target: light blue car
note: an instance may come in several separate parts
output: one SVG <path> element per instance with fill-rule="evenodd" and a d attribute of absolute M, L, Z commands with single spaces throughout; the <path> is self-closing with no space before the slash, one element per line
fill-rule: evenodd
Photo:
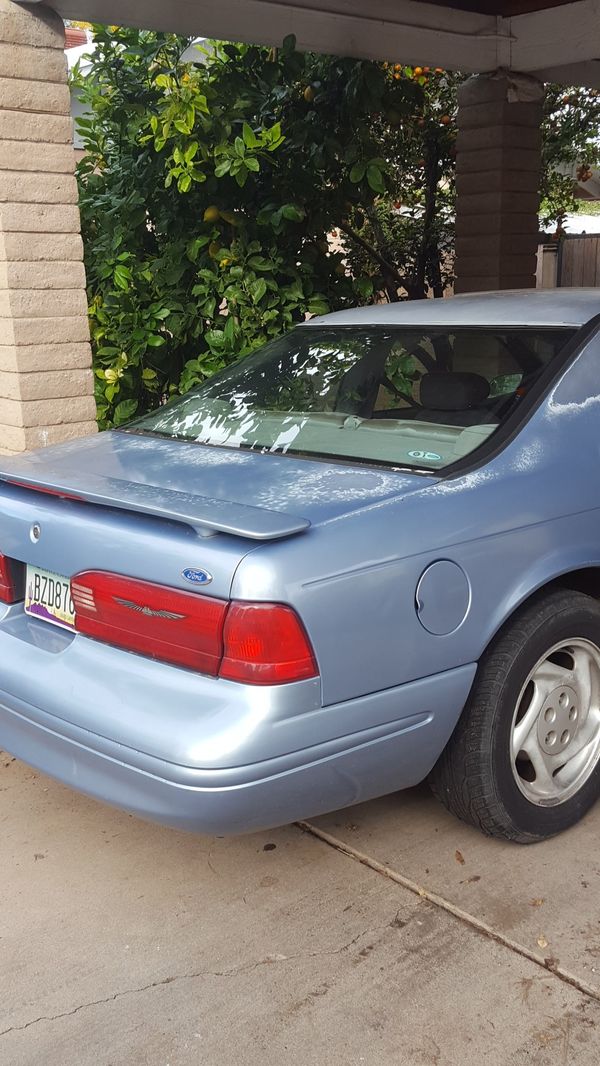
<path fill-rule="evenodd" d="M 0 747 L 75 788 L 148 818 L 181 828 L 221 834 L 264 828 L 311 816 L 417 784 L 428 776 L 435 792 L 451 811 L 489 833 L 520 842 L 538 841 L 575 823 L 599 796 L 600 776 L 600 290 L 568 290 L 479 295 L 365 308 L 312 319 L 187 395 L 121 429 L 0 462 Z"/>

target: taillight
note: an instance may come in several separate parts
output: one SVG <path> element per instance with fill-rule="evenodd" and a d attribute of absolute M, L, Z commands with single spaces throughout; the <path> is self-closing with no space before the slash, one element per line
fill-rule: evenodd
<path fill-rule="evenodd" d="M 296 613 L 289 606 L 267 603 L 229 602 L 111 573 L 89 571 L 76 575 L 71 581 L 71 593 L 75 609 L 77 632 L 122 648 L 211 675 L 249 684 L 270 684 L 287 683 L 317 676 L 318 670 L 309 639 Z"/>
<path fill-rule="evenodd" d="M 289 607 L 280 604 L 262 603 L 232 602 L 227 613 L 224 629 L 224 653 L 219 676 L 232 680 L 255 684 L 274 684 L 295 681 L 316 676 L 318 672 L 313 652 L 307 635 L 296 613 Z"/>
<path fill-rule="evenodd" d="M 222 655 L 222 631 L 227 605 L 225 601 L 200 596 L 148 582 L 103 572 L 83 572 L 71 580 L 71 593 L 75 609 L 77 631 L 105 642 L 208 674 L 216 675 Z"/>
<path fill-rule="evenodd" d="M 0 602 L 11 604 L 16 602 L 20 598 L 17 592 L 14 569 L 14 565 L 11 560 L 0 553 Z"/>

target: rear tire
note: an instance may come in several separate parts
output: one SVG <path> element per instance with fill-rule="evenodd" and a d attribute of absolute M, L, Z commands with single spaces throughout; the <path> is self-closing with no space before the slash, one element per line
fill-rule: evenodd
<path fill-rule="evenodd" d="M 555 589 L 540 593 L 511 619 L 482 657 L 469 699 L 453 734 L 428 779 L 434 793 L 452 813 L 489 835 L 529 844 L 553 836 L 579 821 L 600 795 L 600 607 L 593 598 L 574 591 Z"/>

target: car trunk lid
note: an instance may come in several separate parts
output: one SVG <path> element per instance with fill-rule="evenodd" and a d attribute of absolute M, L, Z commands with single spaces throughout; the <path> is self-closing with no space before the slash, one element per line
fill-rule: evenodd
<path fill-rule="evenodd" d="M 115 430 L 20 456 L 0 459 L 0 553 L 68 577 L 87 569 L 112 571 L 190 590 L 184 571 L 199 567 L 210 575 L 208 594 L 227 598 L 240 560 L 259 543 L 287 537 L 310 535 L 310 526 L 337 519 L 356 510 L 424 487 L 423 477 L 386 470 L 204 446 Z M 31 535 L 36 523 L 42 532 L 37 541 Z"/>
<path fill-rule="evenodd" d="M 423 487 L 423 477 L 386 469 L 213 447 L 115 431 L 0 461 L 0 479 L 77 498 L 97 505 L 114 507 L 185 523 L 203 533 L 222 532 L 256 540 L 277 539 L 306 531 L 309 526 Z"/>

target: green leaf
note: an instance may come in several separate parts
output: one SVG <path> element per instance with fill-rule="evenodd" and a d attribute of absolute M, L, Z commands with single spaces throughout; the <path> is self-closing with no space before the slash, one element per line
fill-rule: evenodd
<path fill-rule="evenodd" d="M 184 155 L 184 159 L 186 163 L 190 163 L 195 157 L 198 151 L 199 146 L 197 141 L 192 141 L 185 150 Z"/>
<path fill-rule="evenodd" d="M 249 171 L 257 172 L 260 171 L 260 165 L 259 160 L 255 157 L 250 156 L 246 156 L 244 161 L 246 166 Z"/>
<path fill-rule="evenodd" d="M 366 163 L 361 161 L 355 163 L 352 167 L 349 174 L 349 179 L 352 183 L 357 184 L 363 180 L 367 167 Z"/>
<path fill-rule="evenodd" d="M 248 287 L 253 300 L 258 303 L 267 292 L 267 285 L 264 278 L 259 278 Z"/>
<path fill-rule="evenodd" d="M 374 287 L 372 279 L 363 275 L 363 277 L 354 278 L 353 285 L 354 290 L 362 300 L 367 300 L 373 295 Z"/>
<path fill-rule="evenodd" d="M 260 256 L 254 255 L 249 258 L 248 264 L 253 270 L 266 271 L 270 271 L 274 269 L 276 265 L 273 260 Z"/>
<path fill-rule="evenodd" d="M 115 267 L 114 274 L 114 281 L 117 287 L 123 290 L 127 290 L 132 277 L 131 270 L 123 265 L 120 264 Z"/>
<path fill-rule="evenodd" d="M 305 217 L 305 213 L 304 209 L 297 205 L 292 203 L 283 205 L 282 209 L 282 215 L 287 219 L 296 222 L 301 222 Z"/>
<path fill-rule="evenodd" d="M 258 147 L 260 143 L 254 132 L 248 123 L 244 121 L 243 126 L 243 138 L 245 145 L 249 148 L 253 148 Z"/>
<path fill-rule="evenodd" d="M 224 332 L 224 336 L 226 340 L 230 342 L 234 340 L 235 336 L 235 321 L 232 315 L 229 315 L 226 324 Z"/>
<path fill-rule="evenodd" d="M 146 341 L 147 345 L 153 347 L 159 347 L 163 346 L 166 342 L 166 338 L 164 336 L 156 334 L 151 334 L 147 336 Z"/>
<path fill-rule="evenodd" d="M 190 174 L 188 172 L 184 172 L 179 178 L 177 184 L 179 192 L 185 193 L 189 191 L 192 183 L 192 179 Z"/>
<path fill-rule="evenodd" d="M 244 162 L 242 162 L 235 174 L 235 179 L 238 185 L 242 188 L 246 183 L 249 172 Z"/>
<path fill-rule="evenodd" d="M 115 425 L 120 425 L 132 418 L 136 412 L 138 407 L 138 401 L 135 399 L 123 400 L 116 406 L 113 417 Z"/>
<path fill-rule="evenodd" d="M 375 163 L 370 163 L 367 168 L 366 172 L 368 184 L 373 191 L 379 194 L 385 193 L 385 187 L 382 174 L 380 168 Z"/>
<path fill-rule="evenodd" d="M 211 239 L 210 235 L 201 235 L 188 243 L 186 249 L 186 253 L 188 257 L 192 262 L 196 262 L 201 249 L 210 243 Z"/>
<path fill-rule="evenodd" d="M 214 175 L 218 178 L 222 177 L 230 171 L 231 165 L 231 159 L 222 159 L 215 167 Z"/>
<path fill-rule="evenodd" d="M 295 280 L 287 289 L 287 294 L 290 299 L 298 301 L 304 299 L 304 291 L 303 286 L 300 280 Z"/>
<path fill-rule="evenodd" d="M 310 300 L 308 304 L 308 312 L 314 315 L 321 315 L 329 313 L 329 305 L 323 297 L 316 296 Z"/>

